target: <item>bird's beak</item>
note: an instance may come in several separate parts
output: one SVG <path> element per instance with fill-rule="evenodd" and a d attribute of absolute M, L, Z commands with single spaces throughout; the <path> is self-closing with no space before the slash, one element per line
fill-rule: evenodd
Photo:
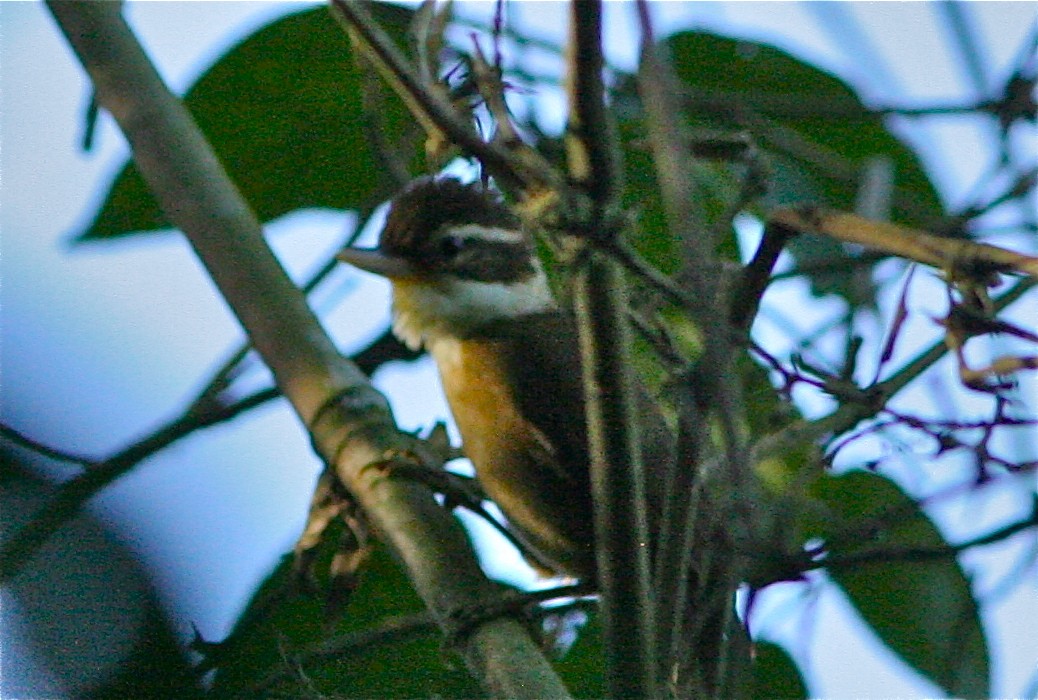
<path fill-rule="evenodd" d="M 348 247 L 339 252 L 336 257 L 340 260 L 363 270 L 392 279 L 404 279 L 418 276 L 418 271 L 412 263 L 404 258 L 389 255 L 377 249 L 365 249 Z"/>

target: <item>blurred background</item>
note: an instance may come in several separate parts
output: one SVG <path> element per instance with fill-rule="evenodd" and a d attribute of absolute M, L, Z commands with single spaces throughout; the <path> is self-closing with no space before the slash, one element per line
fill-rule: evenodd
<path fill-rule="evenodd" d="M 100 114 L 90 152 L 82 150 L 90 91 L 82 72 L 42 3 L 0 3 L 0 421 L 45 444 L 90 457 L 108 455 L 174 416 L 241 340 L 241 333 L 185 242 L 176 232 L 89 243 L 72 242 L 92 219 L 110 182 L 127 159 L 127 148 L 109 116 Z M 168 644 L 188 642 L 196 628 L 209 641 L 225 637 L 255 590 L 299 535 L 319 466 L 301 427 L 285 404 L 276 400 L 228 424 L 210 428 L 152 457 L 95 497 L 78 521 L 62 529 L 0 594 L 0 696 L 14 698 L 72 697 L 113 671 L 149 615 L 167 615 L 175 635 Z M 857 90 L 866 104 L 911 107 L 974 102 L 1002 85 L 1036 27 L 1033 2 L 943 3 L 669 2 L 654 4 L 660 34 L 688 27 L 769 42 L 838 75 Z M 778 585 L 760 605 L 769 636 L 785 644 L 806 674 L 812 695 L 828 697 L 931 697 L 938 691 L 872 638 L 840 595 L 829 589 L 807 599 Z M 233 43 L 278 17 L 313 5 L 275 2 L 133 2 L 124 12 L 170 86 L 182 93 Z M 1017 698 L 1036 686 L 1038 603 L 1033 532 L 972 557 L 992 647 L 994 695 Z M 996 120 L 950 115 L 917 119 L 890 117 L 896 132 L 916 149 L 946 204 L 953 208 L 974 198 L 995 158 Z M 347 354 L 382 333 L 388 318 L 388 290 L 378 279 L 340 269 L 313 303 Z M 293 277 L 303 280 L 339 245 L 356 220 L 347 212 L 309 210 L 288 215 L 267 225 L 268 239 Z M 75 471 L 7 444 L 1 506 L 4 532 L 31 517 L 55 484 Z M 390 398 L 402 429 L 421 430 L 448 416 L 430 362 L 422 360 L 383 368 L 374 381 Z M 949 507 L 933 515 L 951 540 L 963 525 L 1017 518 L 1029 505 L 1018 488 L 975 502 L 968 513 Z M 608 56 L 616 67 L 633 70 L 638 50 L 631 5 L 608 3 Z M 559 45 L 566 39 L 563 4 L 516 3 L 512 21 Z M 546 91 L 537 110 L 545 131 L 559 129 L 562 95 Z M 529 583 L 515 556 L 504 554 L 488 562 L 493 573 Z M 1038 251 L 1033 233 L 1009 230 L 992 242 L 1023 251 Z M 1038 310 L 1034 295 L 1012 310 L 1012 318 L 1033 329 Z M 1038 142 L 1033 131 L 1011 133 L 1014 151 L 1035 154 Z M 458 14 L 486 21 L 492 3 L 457 3 Z M 787 302 L 827 310 L 802 289 L 791 289 Z M 1034 405 L 1035 382 L 1026 376 L 1018 396 Z M 244 380 L 260 387 L 269 377 L 256 366 Z M 8 478 L 27 463 L 38 480 Z M 934 484 L 920 481 L 913 486 L 925 494 Z M 1024 452 L 1035 433 L 1019 437 Z"/>

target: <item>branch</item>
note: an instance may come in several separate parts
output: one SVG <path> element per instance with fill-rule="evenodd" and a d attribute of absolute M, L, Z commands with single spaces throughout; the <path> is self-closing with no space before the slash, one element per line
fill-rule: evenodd
<path fill-rule="evenodd" d="M 94 459 L 84 455 L 62 450 L 43 443 L 8 425 L 0 423 L 0 436 L 19 446 L 49 459 L 70 464 L 74 464 L 84 468 L 88 467 L 95 463 Z"/>
<path fill-rule="evenodd" d="M 867 390 L 868 401 L 851 401 L 843 404 L 829 415 L 811 421 L 799 420 L 772 434 L 764 437 L 755 443 L 751 452 L 751 462 L 757 463 L 766 458 L 782 454 L 801 445 L 812 444 L 828 435 L 837 435 L 851 429 L 860 422 L 876 415 L 894 395 L 932 366 L 949 351 L 947 344 L 942 340 L 935 343 L 891 376 Z M 1037 283 L 1032 279 L 1021 279 L 1010 290 L 993 300 L 993 312 L 1001 311 L 1021 297 Z"/>
<path fill-rule="evenodd" d="M 182 104 L 170 93 L 119 13 L 120 6 L 113 3 L 72 3 L 53 0 L 47 4 L 94 83 L 99 103 L 112 113 L 130 143 L 140 171 L 170 220 L 182 229 L 303 423 L 310 428 L 315 447 L 361 504 L 380 535 L 403 562 L 416 589 L 445 631 L 450 631 L 452 615 L 476 602 L 496 598 L 498 589 L 482 573 L 463 529 L 436 502 L 429 491 L 417 484 L 398 482 L 367 466 L 379 461 L 387 451 L 406 447 L 406 437 L 395 428 L 386 400 L 368 384 L 362 373 L 338 352 L 264 241 L 258 221 L 241 198 Z M 470 669 L 493 695 L 512 697 L 566 697 L 566 691 L 522 625 L 504 616 L 481 623 L 457 645 Z"/>
<path fill-rule="evenodd" d="M 60 485 L 56 496 L 33 516 L 25 526 L 6 540 L 0 548 L 0 582 L 16 574 L 38 548 L 75 515 L 86 502 L 109 484 L 132 470 L 149 457 L 198 431 L 230 420 L 281 395 L 276 387 L 263 389 L 231 402 L 221 399 L 220 394 L 225 391 L 240 368 L 251 346 L 246 340 L 233 350 L 185 410 L 150 433 L 106 457 L 98 459 L 68 453 L 40 443 L 7 426 L 0 425 L 0 433 L 12 441 L 48 458 L 78 464 L 90 473 L 76 476 Z M 414 359 L 418 354 L 406 348 L 387 330 L 367 347 L 350 358 L 369 377 L 382 363 L 398 359 Z M 322 265 L 303 286 L 303 291 L 309 295 L 334 268 L 335 258 L 331 257 L 329 261 Z M 348 239 L 353 242 L 363 227 L 358 225 Z"/>
<path fill-rule="evenodd" d="M 603 631 L 606 650 L 606 684 L 611 698 L 656 697 L 657 684 L 653 614 L 650 595 L 646 488 L 634 402 L 635 381 L 631 372 L 626 292 L 618 263 L 601 249 L 616 241 L 619 231 L 615 214 L 619 198 L 620 176 L 616 136 L 606 108 L 601 41 L 601 2 L 589 0 L 571 1 L 570 49 L 567 74 L 570 108 L 565 140 L 570 179 L 588 199 L 588 210 L 572 212 L 563 231 L 574 255 L 573 298 L 581 352 L 586 409 L 598 579 L 602 592 Z"/>
<path fill-rule="evenodd" d="M 734 557 L 712 557 L 699 546 L 711 538 L 719 526 L 748 530 L 752 526 L 745 515 L 755 495 L 748 459 L 741 389 L 734 361 L 738 354 L 728 317 L 718 308 L 721 266 L 702 206 L 702 194 L 696 191 L 694 165 L 690 157 L 692 140 L 681 117 L 680 83 L 664 46 L 655 41 L 647 1 L 641 0 L 637 6 L 642 35 L 637 81 L 669 231 L 684 249 L 680 277 L 698 303 L 698 308 L 687 307 L 705 336 L 703 353 L 684 385 L 686 441 L 697 446 L 696 465 L 680 464 L 667 481 L 657 570 L 662 599 L 674 608 L 661 613 L 664 653 L 666 664 L 695 662 L 700 668 L 696 692 L 721 695 L 735 691 L 727 684 L 735 664 L 745 660 L 736 643 L 738 632 L 733 599 L 735 590 L 742 578 L 742 563 Z M 686 610 L 691 601 L 708 601 L 709 610 Z M 713 453 L 716 440 L 722 455 L 713 461 L 702 457 Z M 689 616 L 698 621 L 691 632 L 683 627 Z M 709 486 L 720 481 L 726 484 L 722 491 Z"/>
<path fill-rule="evenodd" d="M 44 456 L 81 465 L 86 471 L 61 484 L 56 495 L 33 516 L 25 526 L 5 540 L 0 551 L 0 581 L 4 581 L 18 572 L 41 545 L 80 510 L 93 496 L 152 456 L 200 430 L 223 423 L 281 396 L 280 390 L 276 387 L 262 389 L 230 403 L 216 403 L 211 391 L 232 364 L 228 362 L 221 368 L 195 401 L 178 416 L 156 430 L 107 457 L 96 459 L 71 454 L 42 444 L 5 425 L 0 425 L 0 434 L 14 442 Z M 406 348 L 388 330 L 367 347 L 350 358 L 366 376 L 386 362 L 399 359 L 413 359 L 418 354 Z M 234 353 L 232 359 L 241 357 L 247 349 L 247 344 Z"/>
<path fill-rule="evenodd" d="M 567 78 L 570 107 L 565 137 L 569 174 L 588 195 L 593 205 L 599 208 L 600 215 L 614 207 L 619 195 L 620 181 L 619 160 L 614 126 L 607 111 L 603 78 L 604 60 L 601 47 L 601 5 L 597 2 L 578 2 L 571 3 L 570 52 Z M 608 230 L 599 232 L 607 241 L 613 232 Z"/>
<path fill-rule="evenodd" d="M 780 224 L 769 221 L 764 230 L 762 239 L 753 258 L 744 268 L 728 302 L 729 320 L 733 326 L 744 331 L 748 331 L 756 316 L 765 290 L 773 280 L 772 271 L 780 255 L 791 238 L 796 235 L 796 231 Z"/>
<path fill-rule="evenodd" d="M 705 216 L 695 189 L 695 175 L 690 157 L 692 139 L 679 116 L 683 113 L 678 99 L 680 82 L 674 71 L 664 46 L 655 42 L 646 2 L 639 2 L 639 17 L 641 22 L 642 40 L 637 80 L 638 89 L 645 112 L 646 125 L 669 230 L 684 248 L 682 279 L 686 279 L 692 296 L 705 300 L 712 299 L 717 289 L 714 244 L 703 232 Z"/>
<path fill-rule="evenodd" d="M 201 424 L 196 416 L 186 413 L 151 434 L 129 445 L 114 455 L 99 462 L 87 461 L 85 472 L 62 484 L 55 495 L 34 515 L 28 523 L 5 540 L 0 551 L 0 582 L 8 580 L 17 574 L 42 544 L 61 527 L 77 514 L 82 506 L 102 489 L 130 471 L 143 460 L 199 428 Z M 240 402 L 221 414 L 213 414 L 210 426 L 276 396 L 277 392 L 254 394 L 252 400 Z M 43 449 L 36 443 L 30 447 L 43 454 L 54 457 L 61 453 L 49 448 Z"/>
<path fill-rule="evenodd" d="M 828 236 L 846 243 L 854 243 L 938 268 L 946 272 L 952 280 L 966 279 L 987 282 L 994 273 L 1018 273 L 1038 277 L 1038 257 L 1029 256 L 986 244 L 938 236 L 891 223 L 872 221 L 856 215 L 813 207 L 779 209 L 771 215 L 771 221 L 794 230 Z"/>
<path fill-rule="evenodd" d="M 285 664 L 274 667 L 268 673 L 237 697 L 252 698 L 263 695 L 281 681 L 291 676 L 299 666 L 324 659 L 340 657 L 347 660 L 350 654 L 396 641 L 406 640 L 428 633 L 436 628 L 436 619 L 427 611 L 382 620 L 377 627 L 343 634 L 316 644 L 311 648 L 302 649 L 291 654 Z M 315 693 L 307 693 L 304 697 L 320 697 Z"/>
<path fill-rule="evenodd" d="M 420 77 L 396 46 L 377 25 L 361 3 L 347 0 L 330 0 L 334 15 L 358 40 L 369 59 L 379 67 L 384 76 L 419 121 L 431 132 L 438 130 L 470 155 L 477 158 L 493 174 L 526 193 L 556 190 L 558 183 L 550 166 L 534 150 L 527 148 L 512 152 L 499 144 L 485 142 L 468 122 L 460 118 L 454 108 L 444 97 L 425 88 Z"/>
<path fill-rule="evenodd" d="M 838 551 L 832 541 L 795 553 L 762 553 L 759 546 L 741 546 L 733 543 L 733 547 L 749 558 L 767 562 L 763 570 L 768 576 L 756 583 L 767 583 L 793 579 L 806 572 L 819 569 L 854 568 L 866 564 L 897 562 L 922 562 L 951 558 L 969 549 L 998 543 L 1030 529 L 1038 527 L 1038 500 L 1030 514 L 988 533 L 959 543 L 933 547 L 915 546 L 879 547 L 857 551 Z M 870 518 L 866 525 L 841 533 L 838 547 L 852 547 L 880 524 L 888 525 L 913 515 L 919 504 L 913 503 L 906 507 L 890 509 L 878 517 Z"/>
<path fill-rule="evenodd" d="M 436 620 L 427 610 L 416 613 L 397 616 L 381 620 L 373 627 L 345 633 L 308 645 L 292 654 L 288 660 L 298 665 L 329 658 L 349 659 L 351 655 L 396 640 L 416 637 L 436 629 Z M 595 603 L 582 596 L 590 596 L 594 592 L 583 585 L 566 585 L 555 588 L 517 593 L 508 604 L 531 608 L 538 619 L 546 615 L 556 614 L 563 608 L 580 608 Z M 248 689 L 251 698 L 268 689 L 292 673 L 293 668 L 286 665 L 272 669 L 268 675 Z M 565 604 L 548 607 L 539 607 L 543 602 L 565 600 Z M 226 640 L 214 646 L 219 647 L 227 643 Z"/>
<path fill-rule="evenodd" d="M 1034 512 L 1029 517 L 1009 524 L 990 533 L 958 544 L 935 548 L 927 547 L 912 547 L 881 549 L 863 552 L 842 554 L 832 554 L 819 561 L 817 565 L 826 568 L 858 566 L 863 563 L 901 561 L 917 562 L 952 557 L 971 548 L 998 543 L 1028 529 L 1038 527 L 1038 512 Z"/>

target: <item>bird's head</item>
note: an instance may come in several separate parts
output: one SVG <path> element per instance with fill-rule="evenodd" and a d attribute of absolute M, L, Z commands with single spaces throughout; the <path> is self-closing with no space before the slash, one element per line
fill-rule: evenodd
<path fill-rule="evenodd" d="M 338 258 L 366 271 L 387 277 L 393 283 L 394 333 L 412 349 L 445 337 L 459 338 L 477 334 L 482 326 L 556 308 L 533 242 L 511 210 L 495 194 L 478 185 L 466 185 L 453 178 L 425 179 L 414 182 L 392 202 L 377 249 L 345 248 Z"/>

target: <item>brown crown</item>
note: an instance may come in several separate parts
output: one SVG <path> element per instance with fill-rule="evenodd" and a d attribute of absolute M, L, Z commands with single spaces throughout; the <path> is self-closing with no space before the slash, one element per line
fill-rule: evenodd
<path fill-rule="evenodd" d="M 384 254 L 405 259 L 419 268 L 434 272 L 447 272 L 458 277 L 488 282 L 512 282 L 522 280 L 535 273 L 532 241 L 522 233 L 521 222 L 496 193 L 476 184 L 464 184 L 453 178 L 424 178 L 412 184 L 393 201 L 378 247 Z M 451 230 L 465 225 L 473 225 L 519 232 L 514 241 L 491 240 L 469 235 L 459 238 Z"/>
<path fill-rule="evenodd" d="M 519 220 L 495 193 L 476 184 L 464 184 L 454 178 L 422 178 L 412 184 L 393 201 L 380 241 L 380 248 L 386 253 L 404 255 L 419 249 L 431 238 L 449 226 L 472 224 L 518 231 L 521 227 Z"/>

